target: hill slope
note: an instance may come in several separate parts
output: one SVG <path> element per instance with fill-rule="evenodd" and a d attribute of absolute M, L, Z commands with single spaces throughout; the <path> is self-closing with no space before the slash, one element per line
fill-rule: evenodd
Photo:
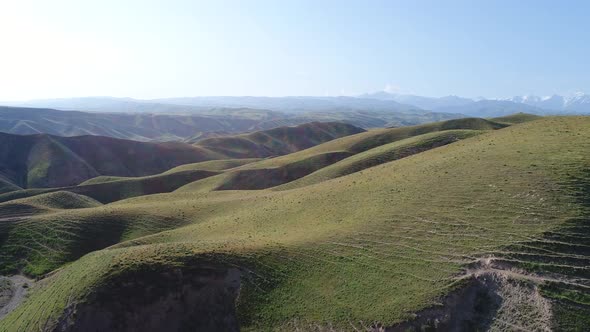
<path fill-rule="evenodd" d="M 379 129 L 340 138 L 308 149 L 282 156 L 251 163 L 219 175 L 189 184 L 178 189 L 178 191 L 195 191 L 204 192 L 214 190 L 224 190 L 263 189 L 281 185 L 296 180 L 325 167 L 340 161 L 345 164 L 356 154 L 390 143 L 434 132 L 442 132 L 456 130 L 475 130 L 472 132 L 454 133 L 438 135 L 428 138 L 423 143 L 421 138 L 408 142 L 414 146 L 420 145 L 421 149 L 413 149 L 414 153 L 451 143 L 459 139 L 472 136 L 478 131 L 500 129 L 508 125 L 477 118 L 465 118 L 407 127 Z M 397 159 L 412 154 L 409 148 L 401 154 L 396 153 L 390 154 L 391 158 Z M 382 162 L 390 161 L 394 159 L 381 158 Z M 368 163 L 366 167 L 375 166 Z M 417 140 L 424 144 L 417 144 Z"/>
<path fill-rule="evenodd" d="M 42 213 L 34 217 L 0 224 L 0 260 L 36 275 L 63 266 L 37 285 L 23 304 L 0 321 L 0 329 L 26 331 L 36 327 L 83 330 L 88 328 L 174 330 L 182 326 L 203 330 L 235 330 L 238 325 L 244 330 L 293 330 L 309 328 L 364 329 L 375 323 L 400 329 L 429 326 L 428 316 L 438 320 L 439 328 L 451 328 L 455 322 L 472 330 L 491 328 L 510 329 L 516 325 L 525 330 L 583 330 L 590 310 L 587 238 L 584 234 L 590 215 L 590 208 L 585 189 L 590 188 L 590 117 L 546 118 L 492 131 L 348 175 L 296 189 L 281 191 L 221 191 L 205 193 L 186 192 L 144 196 L 93 208 Z M 460 309 L 472 315 L 451 320 Z M 45 234 L 43 243 L 35 242 L 36 234 Z"/>
<path fill-rule="evenodd" d="M 339 123 L 311 123 L 293 127 L 286 127 L 244 135 L 205 140 L 193 145 L 175 142 L 156 143 L 114 139 L 109 137 L 93 136 L 62 137 L 46 135 L 31 135 L 25 136 L 5 134 L 0 133 L 0 176 L 15 185 L 23 188 L 71 186 L 101 175 L 125 177 L 143 176 L 157 174 L 179 165 L 211 160 L 228 159 L 235 157 L 248 158 L 284 154 L 340 137 L 364 131 L 351 125 Z M 6 185 L 5 191 L 11 191 L 18 188 Z"/>
<path fill-rule="evenodd" d="M 182 143 L 150 143 L 116 139 L 107 137 L 95 136 L 62 137 L 46 135 L 33 135 L 25 136 L 5 134 L 0 133 L 0 175 L 9 180 L 14 184 L 24 188 L 39 187 L 57 187 L 77 184 L 88 179 L 101 175 L 132 176 L 142 176 L 162 172 L 178 165 L 213 159 L 222 159 L 223 156 L 202 148 Z"/>
<path fill-rule="evenodd" d="M 287 154 L 308 148 L 333 139 L 363 132 L 366 130 L 344 123 L 327 123 L 313 122 L 293 127 L 281 127 L 265 131 L 261 131 L 237 136 L 213 138 L 205 139 L 198 142 L 197 145 L 204 148 L 221 153 L 231 158 L 261 158 Z"/>

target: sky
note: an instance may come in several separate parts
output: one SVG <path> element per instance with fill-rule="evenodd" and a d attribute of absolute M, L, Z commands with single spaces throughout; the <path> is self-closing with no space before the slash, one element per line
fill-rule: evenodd
<path fill-rule="evenodd" d="M 186 96 L 223 96 L 352 95 L 384 90 L 391 92 L 434 96 L 457 95 L 469 97 L 506 97 L 531 94 L 542 95 L 590 92 L 590 1 L 525 1 L 479 0 L 460 1 L 294 0 L 257 1 L 193 0 L 70 0 L 0 0 L 0 101 L 44 98 L 95 96 L 131 97 L 143 99 Z"/>

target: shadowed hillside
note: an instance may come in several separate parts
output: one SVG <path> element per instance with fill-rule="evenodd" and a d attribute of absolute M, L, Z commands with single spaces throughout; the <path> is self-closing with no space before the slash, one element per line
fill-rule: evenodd
<path fill-rule="evenodd" d="M 88 196 L 102 203 L 108 203 L 128 198 L 139 196 L 170 192 L 175 190 L 182 186 L 195 181 L 213 176 L 220 173 L 224 170 L 259 160 L 260 159 L 234 159 L 230 160 L 218 160 L 182 165 L 160 174 L 142 177 L 126 177 L 100 176 L 86 181 L 76 186 L 42 189 L 38 188 L 34 189 L 17 190 L 5 193 L 0 195 L 0 202 L 5 202 L 44 194 L 54 192 L 69 192 Z"/>
<path fill-rule="evenodd" d="M 0 174 L 14 184 L 24 188 L 39 187 L 57 187 L 77 184 L 91 178 L 101 175 L 132 176 L 143 176 L 162 172 L 178 165 L 213 159 L 222 159 L 223 156 L 202 148 L 182 143 L 150 143 L 116 139 L 107 137 L 95 136 L 62 137 L 46 135 L 33 135 L 25 136 L 5 134 L 0 134 Z"/>
<path fill-rule="evenodd" d="M 165 142 L 161 143 L 141 142 L 97 136 L 62 137 L 46 135 L 31 135 L 23 136 L 0 133 L 0 176 L 15 186 L 8 184 L 2 186 L 4 192 L 20 188 L 57 187 L 71 186 L 101 175 L 123 177 L 145 176 L 160 173 L 180 165 L 204 161 L 236 158 L 255 158 L 279 155 L 292 152 L 344 136 L 365 131 L 351 125 L 340 123 L 311 123 L 293 127 L 285 127 L 243 135 L 204 140 L 194 145 L 176 142 Z"/>
<path fill-rule="evenodd" d="M 261 158 L 287 154 L 308 148 L 316 145 L 336 138 L 364 132 L 364 130 L 345 123 L 327 123 L 313 122 L 307 124 L 294 127 L 281 127 L 265 131 L 261 131 L 247 134 L 229 137 L 211 138 L 199 141 L 196 145 L 221 153 L 231 158 Z"/>

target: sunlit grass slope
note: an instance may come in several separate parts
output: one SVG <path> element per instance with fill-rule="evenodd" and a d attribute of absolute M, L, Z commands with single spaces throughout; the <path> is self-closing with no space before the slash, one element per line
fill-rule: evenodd
<path fill-rule="evenodd" d="M 476 130 L 446 130 L 444 131 L 424 134 L 382 145 L 354 155 L 331 165 L 320 169 L 311 174 L 280 186 L 273 188 L 277 190 L 283 190 L 296 188 L 325 181 L 331 179 L 353 173 L 388 162 L 406 157 L 438 147 L 459 141 L 460 140 L 478 135 L 484 132 Z"/>
<path fill-rule="evenodd" d="M 348 136 L 290 154 L 249 164 L 217 176 L 192 183 L 182 187 L 177 191 L 182 192 L 196 191 L 203 192 L 214 190 L 240 190 L 263 189 L 278 186 L 301 178 L 323 168 L 338 162 L 346 164 L 348 159 L 354 155 L 390 143 L 429 133 L 453 130 L 473 130 L 471 134 L 458 132 L 419 138 L 408 142 L 408 146 L 402 145 L 406 148 L 398 151 L 395 146 L 387 146 L 372 153 L 368 153 L 367 157 L 373 156 L 373 160 L 367 160 L 364 168 L 395 159 L 432 148 L 444 145 L 469 136 L 479 131 L 503 128 L 507 125 L 479 118 L 466 118 L 415 126 L 371 130 L 363 133 Z M 378 158 L 376 156 L 391 148 L 390 153 Z M 362 155 L 360 159 L 366 158 Z"/>
<path fill-rule="evenodd" d="M 108 292 L 109 279 L 142 277 L 142 271 L 180 269 L 208 262 L 240 268 L 245 276 L 237 306 L 240 321 L 244 330 L 293 329 L 297 321 L 347 329 L 361 321 L 391 324 L 411 317 L 411 313 L 434 303 L 457 284 L 455 277 L 465 265 L 482 256 L 516 244 L 541 238 L 585 213 L 572 186 L 572 178 L 588 178 L 590 159 L 590 117 L 557 117 L 538 120 L 487 133 L 345 176 L 296 189 L 281 191 L 219 191 L 207 193 L 173 193 L 138 197 L 101 207 L 79 210 L 52 220 L 52 225 L 36 220 L 13 224 L 10 231 L 3 230 L 0 251 L 4 254 L 7 248 L 33 245 L 35 236 L 14 238 L 14 234 L 41 233 L 45 235 L 44 246 L 35 245 L 35 250 L 20 256 L 28 262 L 28 271 L 42 270 L 45 263 L 30 258 L 56 255 L 73 245 L 58 243 L 64 230 L 93 228 L 107 233 L 108 219 L 123 220 L 127 230 L 114 229 L 110 245 L 128 239 L 118 245 L 91 253 L 65 266 L 35 288 L 28 299 L 0 323 L 0 330 L 27 331 L 40 326 L 52 327 L 67 306 L 96 292 Z M 145 236 L 128 231 L 147 223 L 154 234 Z M 171 229 L 173 221 L 184 227 Z M 155 234 L 158 229 L 170 230 Z M 66 215 L 72 220 L 64 223 Z"/>
<path fill-rule="evenodd" d="M 493 118 L 490 120 L 497 122 L 507 124 L 515 124 L 527 122 L 539 119 L 542 117 L 537 115 L 532 114 L 522 113 L 516 113 L 518 114 L 509 115 L 501 117 Z"/>

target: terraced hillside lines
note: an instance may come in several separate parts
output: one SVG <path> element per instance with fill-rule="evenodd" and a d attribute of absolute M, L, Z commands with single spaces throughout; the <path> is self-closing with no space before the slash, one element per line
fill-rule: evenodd
<path fill-rule="evenodd" d="M 151 213 L 116 211 L 107 206 L 70 210 L 48 209 L 38 208 L 33 216 L 14 216 L 2 220 L 0 224 L 0 241 L 2 248 L 0 255 L 1 274 L 12 273 L 22 271 L 28 275 L 39 276 L 51 271 L 68 262 L 74 261 L 86 253 L 104 248 L 120 241 L 177 227 L 185 222 L 182 217 L 182 213 L 172 214 Z M 24 203 L 25 207 L 20 209 L 24 214 L 28 212 Z"/>
<path fill-rule="evenodd" d="M 313 122 L 293 127 L 281 127 L 265 131 L 260 131 L 248 134 L 228 137 L 210 138 L 199 141 L 197 145 L 223 154 L 231 158 L 261 158 L 287 154 L 311 147 L 337 138 L 363 132 L 363 129 L 344 123 L 327 123 Z"/>
<path fill-rule="evenodd" d="M 407 157 L 430 149 L 446 145 L 467 138 L 481 134 L 484 131 L 468 130 L 449 130 L 433 133 L 420 135 L 380 146 L 354 155 L 338 162 L 323 168 L 307 176 L 298 178 L 296 180 L 274 188 L 276 190 L 283 190 L 296 188 L 324 181 L 364 170 L 371 167 L 395 160 Z"/>
<path fill-rule="evenodd" d="M 108 296 L 110 285 L 142 279 L 143 271 L 188 271 L 196 266 L 212 263 L 242 271 L 242 287 L 237 306 L 237 315 L 244 330 L 294 329 L 301 324 L 332 326 L 338 329 L 359 328 L 378 321 L 388 326 L 413 317 L 413 313 L 439 302 L 442 296 L 462 285 L 460 277 L 462 269 L 494 252 L 544 238 L 550 231 L 563 233 L 570 220 L 584 217 L 584 208 L 578 199 L 579 191 L 566 183 L 584 175 L 590 162 L 590 117 L 563 117 L 542 119 L 487 133 L 335 179 L 296 189 L 281 191 L 218 191 L 206 193 L 181 192 L 137 197 L 102 207 L 68 211 L 68 216 L 83 228 L 113 219 L 124 222 L 125 230 L 113 232 L 117 235 L 144 224 L 154 225 L 151 230 L 120 238 L 127 241 L 89 254 L 65 266 L 33 290 L 24 303 L 0 322 L 0 329 L 25 331 L 33 326 L 54 327 L 67 309 L 84 298 L 89 306 L 99 297 Z M 2 242 L 0 253 L 16 245 L 30 245 L 36 239 L 32 236 L 16 240 L 14 236 Z M 40 254 L 51 256 L 51 248 L 62 253 L 64 245 L 47 242 L 36 248 Z M 33 260 L 26 252 L 21 257 L 29 261 L 28 271 L 42 271 L 46 262 Z M 26 234 L 25 228 L 35 229 L 28 218 L 29 226 L 16 223 L 9 234 Z M 159 218 L 175 216 L 176 225 L 171 227 Z M 59 230 L 59 219 L 52 217 L 54 229 Z M 118 315 L 112 306 L 103 309 Z"/>
<path fill-rule="evenodd" d="M 563 165 L 563 170 L 575 175 L 564 181 L 563 185 L 570 187 L 571 191 L 581 210 L 578 216 L 569 220 L 559 227 L 545 232 L 542 237 L 534 238 L 514 244 L 491 254 L 495 256 L 494 263 L 504 264 L 509 263 L 534 275 L 547 276 L 538 287 L 542 295 L 551 300 L 553 321 L 552 326 L 555 330 L 566 331 L 581 331 L 590 326 L 590 239 L 588 232 L 590 225 L 590 164 L 587 163 L 580 171 L 580 165 Z"/>

